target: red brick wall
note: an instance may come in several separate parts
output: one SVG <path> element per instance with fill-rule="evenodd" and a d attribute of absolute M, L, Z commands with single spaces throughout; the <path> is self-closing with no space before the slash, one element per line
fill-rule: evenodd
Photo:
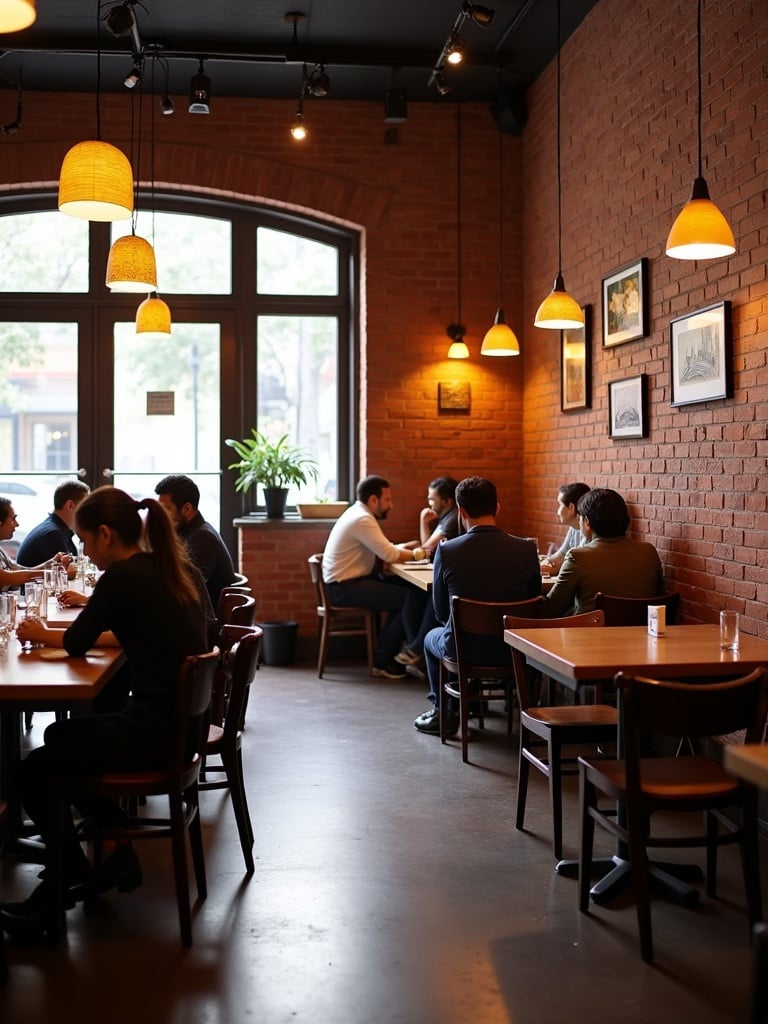
<path fill-rule="evenodd" d="M 527 529 L 541 538 L 553 539 L 558 532 L 553 515 L 557 485 L 575 479 L 619 489 L 631 502 L 634 532 L 656 543 L 672 587 L 682 592 L 685 617 L 713 621 L 718 607 L 734 607 L 744 614 L 746 631 L 768 637 L 766 547 L 768 373 L 766 369 L 768 226 L 765 191 L 768 186 L 768 5 L 760 0 L 706 1 L 703 18 L 703 166 L 712 197 L 727 216 L 738 243 L 733 258 L 695 264 L 668 259 L 663 250 L 669 228 L 687 198 L 696 169 L 696 6 L 693 0 L 642 0 L 629 6 L 619 0 L 602 0 L 567 44 L 562 55 L 562 183 L 563 271 L 570 294 L 593 308 L 593 401 L 589 411 L 563 414 L 559 410 L 558 335 L 529 327 L 538 304 L 550 288 L 557 261 L 554 62 L 529 93 L 529 121 L 524 140 L 525 378 L 524 468 Z M 669 319 L 725 299 L 733 302 L 734 398 L 681 408 L 670 408 Z M 609 349 L 602 349 L 601 278 L 644 255 L 649 259 L 650 333 L 647 338 Z M 615 441 L 608 438 L 608 381 L 646 372 L 649 385 L 648 439 Z"/>
<path fill-rule="evenodd" d="M 456 105 L 448 101 L 411 105 L 397 145 L 387 145 L 381 104 L 317 101 L 306 110 L 310 144 L 297 148 L 287 133 L 294 110 L 291 101 L 216 100 L 211 117 L 156 117 L 156 178 L 161 185 L 282 205 L 353 225 L 361 233 L 364 273 L 362 304 L 361 472 L 382 472 L 392 479 L 396 507 L 387 526 L 393 540 L 414 536 L 427 481 L 438 473 L 491 475 L 499 484 L 504 527 L 549 540 L 560 534 L 553 516 L 557 484 L 579 478 L 620 489 L 632 504 L 635 532 L 656 542 L 673 586 L 683 591 L 685 615 L 709 620 L 724 603 L 742 610 L 748 631 L 768 635 L 764 612 L 768 573 L 762 566 L 766 537 L 768 375 L 766 369 L 768 226 L 765 196 L 768 183 L 768 7 L 763 0 L 707 0 L 704 6 L 704 167 L 713 197 L 727 214 L 739 244 L 733 258 L 699 265 L 672 261 L 662 253 L 667 232 L 688 194 L 695 171 L 695 5 L 692 0 L 602 0 L 565 46 L 562 57 L 563 272 L 572 295 L 593 307 L 593 408 L 562 415 L 559 402 L 559 337 L 531 326 L 536 307 L 551 287 L 557 263 L 554 63 L 528 93 L 528 126 L 522 140 L 504 136 L 506 265 L 503 303 L 524 350 L 520 359 L 480 359 L 479 344 L 497 306 L 497 131 L 485 104 L 462 106 L 462 313 L 473 358 L 465 362 L 447 362 L 445 326 L 456 319 Z M 735 390 L 733 399 L 680 409 L 669 408 L 669 318 L 727 298 L 733 302 Z M 28 93 L 23 131 L 3 141 L 0 188 L 55 186 L 62 157 L 71 143 L 94 133 L 93 98 Z M 301 527 L 272 552 L 245 554 L 243 568 L 250 575 L 257 560 L 264 618 L 311 618 L 305 559 L 318 545 Z M 600 303 L 601 277 L 644 255 L 650 265 L 650 335 L 646 339 L 603 351 Z M 642 441 L 611 441 L 607 436 L 607 381 L 643 372 L 649 376 L 649 437 Z M 102 136 L 128 149 L 131 98 L 121 95 L 102 98 Z M 439 416 L 436 385 L 442 380 L 468 380 L 473 390 L 471 415 Z"/>

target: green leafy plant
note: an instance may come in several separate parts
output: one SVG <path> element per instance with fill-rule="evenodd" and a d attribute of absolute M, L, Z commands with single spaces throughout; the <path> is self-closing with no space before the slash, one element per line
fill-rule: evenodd
<path fill-rule="evenodd" d="M 306 484 L 309 479 L 317 480 L 318 466 L 313 456 L 303 449 L 288 444 L 288 435 L 283 435 L 277 442 L 273 442 L 254 428 L 250 436 L 240 440 L 227 438 L 225 443 L 232 448 L 239 457 L 239 461 L 232 463 L 228 468 L 240 471 L 235 485 L 237 491 L 245 491 L 258 482 L 264 487 L 286 487 L 292 484 Z"/>

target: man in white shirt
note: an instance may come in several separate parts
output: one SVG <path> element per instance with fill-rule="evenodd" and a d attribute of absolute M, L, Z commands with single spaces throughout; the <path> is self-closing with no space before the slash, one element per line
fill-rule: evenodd
<path fill-rule="evenodd" d="M 335 524 L 329 536 L 323 555 L 323 576 L 331 602 L 335 605 L 364 607 L 389 613 L 386 624 L 379 633 L 374 658 L 373 676 L 389 678 L 402 678 L 406 675 L 405 668 L 393 659 L 399 650 L 405 637 L 401 612 L 413 588 L 394 577 L 380 574 L 378 562 L 388 564 L 423 559 L 426 555 L 422 548 L 409 549 L 389 541 L 379 524 L 386 519 L 392 500 L 389 482 L 380 476 L 369 476 L 358 482 L 357 501 L 345 511 Z"/>

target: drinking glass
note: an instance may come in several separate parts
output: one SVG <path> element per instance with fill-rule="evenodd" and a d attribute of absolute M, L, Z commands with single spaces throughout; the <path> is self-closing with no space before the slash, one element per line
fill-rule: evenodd
<path fill-rule="evenodd" d="M 9 638 L 13 628 L 13 623 L 11 617 L 11 608 L 13 607 L 15 612 L 15 600 L 12 595 L 0 594 L 0 654 L 7 653 Z"/>
<path fill-rule="evenodd" d="M 720 649 L 728 651 L 735 651 L 739 649 L 739 613 L 731 610 L 722 610 L 720 613 Z"/>
<path fill-rule="evenodd" d="M 24 618 L 36 620 L 40 620 L 40 610 L 43 591 L 43 585 L 36 583 L 27 583 L 25 586 L 25 601 Z"/>

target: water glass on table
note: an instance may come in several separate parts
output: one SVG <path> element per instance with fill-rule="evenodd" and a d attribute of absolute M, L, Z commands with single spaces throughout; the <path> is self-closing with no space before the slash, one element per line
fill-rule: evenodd
<path fill-rule="evenodd" d="M 720 613 L 720 649 L 728 651 L 737 651 L 739 648 L 739 613 L 731 610 L 722 610 Z"/>
<path fill-rule="evenodd" d="M 9 639 L 15 625 L 15 596 L 8 594 L 0 594 L 0 654 L 6 653 L 8 648 Z"/>

